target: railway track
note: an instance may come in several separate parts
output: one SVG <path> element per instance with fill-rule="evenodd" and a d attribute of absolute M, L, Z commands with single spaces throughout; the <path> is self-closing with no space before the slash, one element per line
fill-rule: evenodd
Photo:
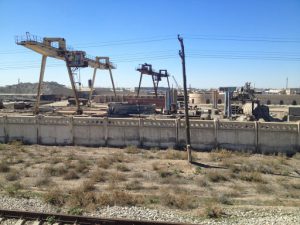
<path fill-rule="evenodd" d="M 88 225 L 92 224 L 107 225 L 165 225 L 169 224 L 174 225 L 186 225 L 188 224 L 178 223 L 161 222 L 153 221 L 127 220 L 128 219 L 113 219 L 101 218 L 86 216 L 77 216 L 61 214 L 46 213 L 34 212 L 24 211 L 4 210 L 0 209 L 0 224 L 7 220 L 16 220 L 15 225 L 22 225 L 29 222 L 34 225 L 40 225 L 48 223 L 49 224 L 59 225 L 68 224 L 73 224 Z"/>

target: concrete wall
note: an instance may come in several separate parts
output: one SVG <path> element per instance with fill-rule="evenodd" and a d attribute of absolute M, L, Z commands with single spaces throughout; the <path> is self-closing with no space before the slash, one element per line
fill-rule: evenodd
<path fill-rule="evenodd" d="M 0 142 L 3 143 L 15 140 L 19 140 L 29 144 L 60 145 L 106 146 L 111 146 L 122 147 L 130 145 L 165 148 L 172 147 L 185 147 L 185 124 L 184 120 L 174 119 L 157 119 L 157 120 L 133 118 L 97 118 L 73 117 L 13 116 L 0 116 Z M 191 134 L 191 141 L 193 149 L 200 150 L 209 150 L 217 147 L 229 149 L 242 150 L 250 150 L 256 152 L 277 152 L 298 151 L 300 148 L 300 138 L 299 123 L 277 123 L 255 122 L 212 121 L 194 120 L 190 120 Z"/>

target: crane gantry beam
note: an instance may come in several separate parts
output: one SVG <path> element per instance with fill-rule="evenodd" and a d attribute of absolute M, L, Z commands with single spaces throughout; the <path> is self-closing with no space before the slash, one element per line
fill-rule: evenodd
<path fill-rule="evenodd" d="M 161 78 L 167 78 L 168 88 L 170 90 L 169 80 L 169 76 L 170 76 L 167 71 L 168 70 L 162 70 L 162 69 L 157 72 L 156 71 L 152 69 L 152 65 L 150 64 L 144 63 L 139 68 L 135 69 L 140 72 L 140 77 L 139 86 L 137 92 L 137 98 L 139 95 L 140 89 L 143 75 L 150 75 L 152 78 L 154 90 L 156 96 L 157 98 L 157 93 L 159 81 L 161 81 Z"/>
<path fill-rule="evenodd" d="M 47 57 L 50 57 L 65 61 L 66 63 L 71 84 L 74 95 L 77 108 L 77 113 L 81 114 L 80 104 L 73 76 L 72 68 L 85 67 L 89 67 L 94 68 L 93 77 L 93 81 L 90 93 L 89 100 L 90 102 L 94 84 L 97 69 L 105 70 L 109 70 L 109 72 L 114 92 L 116 96 L 116 93 L 112 73 L 111 69 L 115 69 L 117 67 L 109 61 L 109 57 L 97 57 L 94 59 L 90 57 L 87 57 L 85 51 L 76 51 L 68 50 L 66 44 L 66 40 L 63 38 L 55 37 L 47 38 L 49 37 L 39 38 L 37 36 L 31 35 L 27 32 L 25 37 L 16 37 L 16 44 L 23 46 L 38 53 L 42 55 L 42 59 L 41 66 L 38 89 L 37 98 L 34 111 L 37 115 L 39 112 L 39 108 L 40 98 L 45 69 Z"/>

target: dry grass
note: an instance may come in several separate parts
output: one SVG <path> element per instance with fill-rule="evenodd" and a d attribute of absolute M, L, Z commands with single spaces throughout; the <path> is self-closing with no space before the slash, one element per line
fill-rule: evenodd
<path fill-rule="evenodd" d="M 95 171 L 91 173 L 90 178 L 95 182 L 104 182 L 108 180 L 108 172 L 104 170 L 100 169 L 99 169 L 95 170 Z"/>
<path fill-rule="evenodd" d="M 19 197 L 30 191 L 43 196 L 44 201 L 60 207 L 66 207 L 70 213 L 76 214 L 95 209 L 96 207 L 110 205 L 138 205 L 156 207 L 166 207 L 174 209 L 194 211 L 202 209 L 202 216 L 216 218 L 223 216 L 222 207 L 238 207 L 242 205 L 252 205 L 256 206 L 269 205 L 280 205 L 300 206 L 300 183 L 298 177 L 299 154 L 295 154 L 291 159 L 283 155 L 274 156 L 274 155 L 267 156 L 245 153 L 231 152 L 224 149 L 210 152 L 193 152 L 193 158 L 209 167 L 203 167 L 186 163 L 186 151 L 177 151 L 172 149 L 164 150 L 153 149 L 145 150 L 130 146 L 125 149 L 69 147 L 24 146 L 17 144 L 11 145 L 0 145 L 0 187 L 5 194 Z M 205 208 L 210 203 L 209 207 Z"/>
<path fill-rule="evenodd" d="M 68 168 L 64 165 L 55 165 L 51 166 L 46 166 L 43 171 L 44 175 L 47 176 L 61 176 L 65 175 L 68 171 Z"/>
<path fill-rule="evenodd" d="M 10 168 L 10 167 L 7 161 L 3 160 L 0 162 L 0 172 L 3 173 L 9 172 Z"/>
<path fill-rule="evenodd" d="M 128 168 L 129 167 L 124 164 L 117 164 L 116 168 L 118 171 L 127 172 L 131 170 Z"/>
<path fill-rule="evenodd" d="M 171 193 L 171 192 L 167 190 L 163 190 L 161 193 L 160 198 L 160 203 L 168 207 L 172 208 L 187 209 L 191 209 L 196 207 L 195 202 L 194 204 L 193 196 L 192 196 L 185 191 L 179 190 L 181 191 L 177 191 L 177 193 Z"/>
<path fill-rule="evenodd" d="M 134 180 L 130 182 L 125 185 L 126 190 L 139 190 L 143 189 L 143 187 L 142 183 L 138 180 Z"/>
<path fill-rule="evenodd" d="M 66 200 L 66 194 L 61 190 L 56 187 L 55 188 L 48 191 L 43 195 L 43 198 L 45 202 L 56 206 L 63 206 L 65 204 Z"/>
<path fill-rule="evenodd" d="M 263 178 L 261 174 L 258 172 L 240 172 L 237 177 L 242 180 L 244 181 L 253 182 L 258 182 L 262 183 L 266 182 Z"/>
<path fill-rule="evenodd" d="M 12 170 L 5 175 L 5 179 L 8 181 L 15 181 L 19 179 L 20 177 L 20 175 L 18 171 L 16 170 Z"/>
<path fill-rule="evenodd" d="M 205 174 L 205 176 L 209 181 L 214 182 L 218 182 L 227 181 L 229 180 L 229 176 L 222 171 L 214 170 L 210 170 L 212 171 L 207 171 L 209 172 Z"/>
<path fill-rule="evenodd" d="M 125 150 L 126 153 L 131 154 L 137 154 L 141 152 L 142 151 L 135 146 L 127 146 Z"/>
<path fill-rule="evenodd" d="M 64 180 L 70 180 L 79 179 L 80 177 L 75 170 L 71 169 L 73 170 L 69 170 L 63 177 Z"/>
<path fill-rule="evenodd" d="M 205 212 L 205 216 L 209 218 L 218 218 L 222 217 L 226 215 L 223 209 L 218 205 L 208 205 L 208 207 L 206 207 Z"/>
<path fill-rule="evenodd" d="M 163 153 L 165 154 L 162 154 L 161 158 L 165 159 L 176 160 L 187 160 L 187 153 L 186 151 L 182 151 L 170 149 L 168 149 Z"/>

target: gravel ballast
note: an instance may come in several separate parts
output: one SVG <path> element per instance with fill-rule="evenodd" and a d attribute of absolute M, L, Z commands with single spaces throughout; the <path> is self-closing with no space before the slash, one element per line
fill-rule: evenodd
<path fill-rule="evenodd" d="M 188 223 L 208 225 L 224 224 L 227 225 L 251 225 L 264 225 L 268 224 L 277 225 L 296 225 L 300 224 L 300 208 L 294 207 L 259 207 L 255 206 L 243 207 L 239 207 L 235 206 L 231 207 L 224 207 L 225 216 L 217 219 L 210 219 L 199 217 L 189 215 L 189 212 L 180 212 L 179 210 L 161 209 L 151 209 L 143 207 L 126 207 L 115 206 L 111 207 L 102 207 L 93 212 L 84 214 L 90 216 L 112 218 L 124 218 L 140 220 L 145 220 Z M 18 210 L 53 213 L 57 213 L 59 209 L 51 205 L 45 203 L 41 200 L 37 198 L 28 199 L 22 198 L 17 198 L 5 196 L 0 196 L 0 209 Z M 60 213 L 66 213 L 67 209 L 62 209 Z"/>

